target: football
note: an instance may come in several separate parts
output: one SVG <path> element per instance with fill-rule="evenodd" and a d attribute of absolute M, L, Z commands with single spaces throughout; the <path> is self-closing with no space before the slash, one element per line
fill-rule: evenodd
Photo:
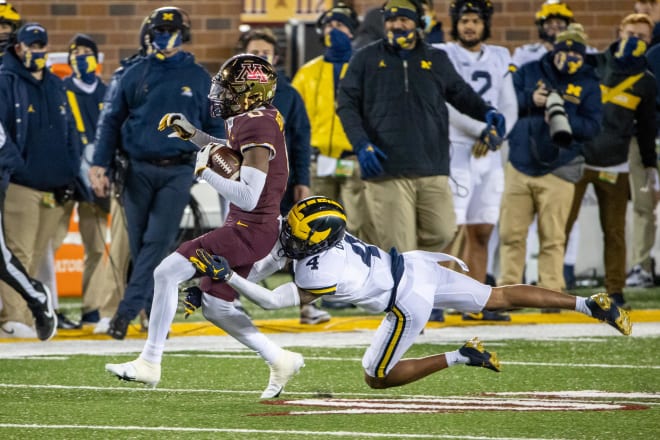
<path fill-rule="evenodd" d="M 218 144 L 210 150 L 208 167 L 213 171 L 221 176 L 231 180 L 238 180 L 240 173 L 240 169 L 242 162 L 242 156 L 236 151 L 222 144 Z"/>

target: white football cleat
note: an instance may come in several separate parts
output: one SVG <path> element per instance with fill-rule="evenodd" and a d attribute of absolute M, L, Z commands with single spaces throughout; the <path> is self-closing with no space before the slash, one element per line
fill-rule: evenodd
<path fill-rule="evenodd" d="M 261 399 L 266 399 L 278 397 L 280 395 L 288 381 L 304 366 L 304 359 L 301 354 L 285 350 L 282 353 L 270 367 L 270 377 L 268 386 L 261 395 Z"/>
<path fill-rule="evenodd" d="M 140 382 L 151 388 L 156 388 L 156 387 L 160 380 L 161 372 L 161 368 L 160 364 L 151 363 L 139 357 L 136 360 L 120 364 L 106 364 L 105 369 L 119 378 L 123 380 Z"/>

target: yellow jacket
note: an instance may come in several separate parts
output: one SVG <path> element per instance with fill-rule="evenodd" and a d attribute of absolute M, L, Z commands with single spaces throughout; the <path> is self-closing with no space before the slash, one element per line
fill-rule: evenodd
<path fill-rule="evenodd" d="M 324 61 L 323 55 L 311 60 L 298 69 L 292 81 L 292 85 L 300 94 L 304 102 L 311 126 L 311 146 L 319 149 L 320 154 L 332 157 L 339 158 L 344 151 L 352 152 L 352 147 L 345 133 L 341 122 L 336 113 L 335 88 L 332 63 Z M 349 63 L 345 63 L 340 74 L 341 79 L 344 75 Z"/>

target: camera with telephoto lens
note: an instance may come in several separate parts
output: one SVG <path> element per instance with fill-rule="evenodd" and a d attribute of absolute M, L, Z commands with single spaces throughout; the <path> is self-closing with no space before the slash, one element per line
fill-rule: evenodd
<path fill-rule="evenodd" d="M 567 147 L 571 144 L 573 139 L 571 127 L 567 115 L 564 105 L 564 100 L 557 91 L 551 91 L 548 95 L 545 108 L 551 136 L 553 142 L 561 147 Z"/>

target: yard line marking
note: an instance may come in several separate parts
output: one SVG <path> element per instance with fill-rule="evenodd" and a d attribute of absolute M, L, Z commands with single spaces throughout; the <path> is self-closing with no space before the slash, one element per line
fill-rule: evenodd
<path fill-rule="evenodd" d="M 20 424 L 0 423 L 0 428 L 60 429 L 102 430 L 135 431 L 142 431 L 191 432 L 226 433 L 301 435 L 305 435 L 317 437 L 354 437 L 358 436 L 368 438 L 412 438 L 435 439 L 456 439 L 479 440 L 550 440 L 545 438 L 515 437 L 471 436 L 465 435 L 421 434 L 389 433 L 358 432 L 342 431 L 323 431 L 283 430 L 272 430 L 216 428 L 167 427 L 131 426 L 78 425 Z M 553 440 L 565 440 L 554 437 Z"/>

